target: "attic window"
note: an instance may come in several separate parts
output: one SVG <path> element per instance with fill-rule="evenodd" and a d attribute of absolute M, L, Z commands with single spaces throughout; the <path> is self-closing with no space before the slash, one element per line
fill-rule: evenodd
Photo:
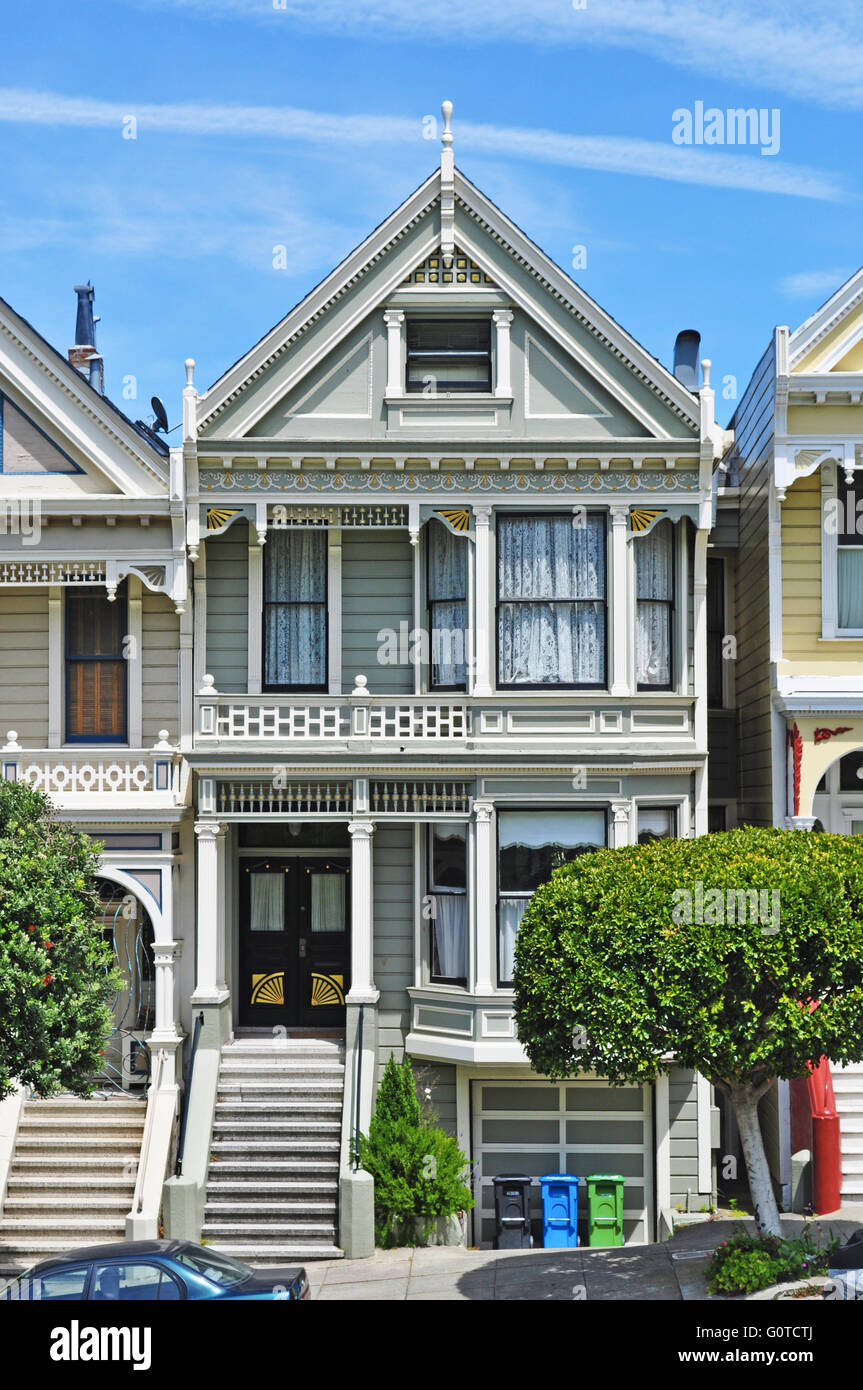
<path fill-rule="evenodd" d="M 473 319 L 409 318 L 407 324 L 406 391 L 429 394 L 464 392 L 490 392 L 492 388 L 491 377 L 491 319 Z"/>

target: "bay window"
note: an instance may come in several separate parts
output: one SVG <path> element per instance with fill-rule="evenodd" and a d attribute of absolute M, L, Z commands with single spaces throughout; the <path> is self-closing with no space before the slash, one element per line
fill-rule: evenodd
<path fill-rule="evenodd" d="M 673 549 L 674 529 L 670 520 L 662 520 L 647 535 L 634 539 L 636 575 L 636 680 L 639 689 L 670 689 L 672 684 L 673 582 Z"/>
<path fill-rule="evenodd" d="M 323 528 L 317 529 L 271 529 L 264 550 L 263 636 L 264 646 L 264 685 L 267 690 L 325 690 L 327 679 L 327 531 Z"/>
<path fill-rule="evenodd" d="M 433 906 L 430 947 L 430 973 L 432 981 L 465 984 L 467 976 L 467 877 L 466 830 L 463 825 L 438 824 L 429 826 L 429 889 Z"/>
<path fill-rule="evenodd" d="M 464 537 L 452 533 L 441 523 L 433 519 L 428 523 L 427 540 L 427 588 L 430 637 L 430 686 L 435 689 L 464 689 L 466 682 L 466 665 L 465 656 L 467 621 L 467 542 Z"/>
<path fill-rule="evenodd" d="M 500 686 L 579 688 L 603 687 L 606 682 L 606 514 L 582 513 L 577 515 L 499 516 L 497 530 L 498 597 L 498 682 Z"/>
<path fill-rule="evenodd" d="M 512 980 L 515 943 L 519 924 L 534 890 L 549 879 L 554 869 L 584 853 L 607 844 L 606 814 L 603 810 L 543 811 L 522 810 L 498 811 L 498 979 L 501 986 L 508 986 Z"/>

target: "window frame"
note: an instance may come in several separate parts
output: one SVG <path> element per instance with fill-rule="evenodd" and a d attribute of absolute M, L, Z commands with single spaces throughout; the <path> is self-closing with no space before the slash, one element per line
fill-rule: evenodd
<path fill-rule="evenodd" d="M 104 746 L 129 746 L 129 704 L 130 696 L 129 661 L 121 650 L 119 655 L 109 656 L 97 654 L 70 654 L 69 599 L 74 599 L 103 597 L 107 603 L 107 593 L 98 586 L 85 585 L 76 590 L 74 586 L 68 587 L 63 606 L 63 687 L 64 741 L 66 745 L 99 747 Z M 73 734 L 69 732 L 71 703 L 70 666 L 72 662 L 120 662 L 123 674 L 122 719 L 122 732 L 114 735 Z M 125 581 L 118 588 L 113 604 L 121 606 L 123 615 L 120 625 L 127 636 L 129 625 L 129 602 L 128 587 Z M 139 650 L 138 660 L 143 659 Z"/>
<path fill-rule="evenodd" d="M 494 344 L 493 323 L 491 313 L 434 313 L 420 311 L 406 314 L 404 328 L 404 390 L 406 397 L 428 394 L 433 397 L 476 395 L 486 397 L 494 395 Z M 459 352 L 451 350 L 411 350 L 410 341 L 411 325 L 431 322 L 451 324 L 480 323 L 487 327 L 489 340 L 488 351 L 466 350 Z M 465 361 L 469 358 L 487 360 L 487 384 L 481 387 L 476 381 L 454 386 L 450 383 L 444 388 L 437 384 L 434 393 L 426 393 L 424 383 L 413 385 L 411 381 L 411 362 L 424 358 L 433 361 Z"/>
<path fill-rule="evenodd" d="M 269 544 L 263 547 L 263 572 L 261 578 L 261 693 L 298 693 L 321 694 L 329 692 L 331 619 L 330 606 L 330 560 L 329 529 L 325 527 L 273 527 L 267 540 L 275 533 L 286 535 L 307 530 L 323 535 L 323 565 L 324 599 L 298 603 L 292 600 L 266 599 L 267 581 L 266 568 L 270 551 Z M 288 608 L 299 607 L 313 607 L 323 609 L 324 651 L 323 681 L 319 684 L 280 684 L 270 683 L 266 680 L 267 669 L 266 637 L 268 608 L 275 606 Z"/>
<path fill-rule="evenodd" d="M 635 844 L 652 843 L 652 840 L 642 842 L 639 838 L 639 819 L 642 811 L 656 811 L 668 813 L 671 819 L 671 832 L 669 836 L 654 836 L 653 840 L 680 838 L 680 818 L 681 806 L 679 802 L 643 800 L 635 803 Z"/>
<path fill-rule="evenodd" d="M 825 522 L 828 515 L 828 504 L 835 504 L 837 509 L 840 499 L 839 471 L 844 467 L 834 460 L 827 460 L 821 466 L 821 524 L 822 640 L 845 640 L 858 641 L 863 639 L 863 628 L 840 628 L 839 623 L 839 587 L 838 564 L 840 548 L 856 548 L 839 546 L 839 529 L 828 528 Z M 855 469 L 855 479 L 859 472 L 863 483 L 863 472 Z M 863 545 L 863 533 L 861 533 L 861 545 Z"/>
<path fill-rule="evenodd" d="M 497 805 L 495 819 L 495 975 L 498 989 L 513 990 L 512 981 L 503 980 L 501 976 L 501 922 L 500 915 L 501 897 L 524 897 L 528 903 L 536 890 L 501 892 L 500 835 L 500 817 L 509 813 L 546 815 L 565 814 L 571 812 L 590 812 L 601 814 L 604 820 L 605 838 L 604 846 L 596 846 L 597 849 L 610 847 L 610 820 L 611 812 L 609 803 L 568 805 L 531 805 L 513 804 Z"/>
<path fill-rule="evenodd" d="M 465 916 L 464 924 L 465 942 L 465 967 L 469 970 L 470 924 L 470 903 L 468 894 L 469 872 L 468 826 L 466 822 L 452 821 L 453 825 L 461 828 L 464 836 L 465 874 L 465 890 L 449 889 L 436 887 L 434 881 L 434 834 L 438 826 L 451 823 L 442 821 L 432 821 L 427 824 L 426 851 L 426 883 L 428 895 L 436 899 L 439 895 L 460 897 L 464 900 Z M 428 951 L 428 973 L 429 983 L 467 988 L 467 975 L 460 977 L 439 975 L 434 973 L 434 964 L 436 952 L 435 939 L 435 917 L 430 917 L 429 922 Z"/>
<path fill-rule="evenodd" d="M 428 692 L 467 692 L 470 621 L 470 560 L 469 543 L 465 535 L 463 542 L 465 549 L 465 592 L 462 600 L 432 600 L 430 592 L 431 543 L 432 532 L 428 528 L 433 525 L 437 525 L 447 530 L 443 522 L 436 518 L 430 518 L 425 535 L 425 570 L 424 579 L 425 589 L 424 598 L 429 638 L 428 659 Z M 465 614 L 464 633 L 464 660 L 465 680 L 459 684 L 444 685 L 434 682 L 434 628 L 432 612 L 434 605 L 450 601 L 463 602 Z"/>
<path fill-rule="evenodd" d="M 184 1301 L 188 1295 L 187 1288 L 183 1280 L 154 1257 L 142 1256 L 127 1258 L 111 1257 L 92 1261 L 86 1301 L 102 1301 L 115 1303 L 146 1301 L 120 1298 L 116 1300 L 94 1300 L 93 1295 L 97 1269 L 101 1270 L 111 1267 L 119 1267 L 144 1266 L 157 1272 L 162 1276 L 166 1276 L 178 1289 L 178 1301 Z M 161 1297 L 154 1301 L 162 1302 Z"/>
<path fill-rule="evenodd" d="M 573 512 L 556 510 L 548 511 L 532 510 L 528 512 L 495 509 L 495 574 L 494 578 L 495 690 L 500 692 L 521 691 L 553 691 L 586 690 L 607 692 L 609 688 L 609 634 L 610 620 L 609 579 L 609 523 L 610 513 L 607 508 L 587 509 L 586 516 L 602 517 L 605 521 L 602 529 L 603 559 L 603 581 L 604 597 L 600 599 L 567 599 L 563 600 L 509 599 L 503 601 L 509 604 L 546 602 L 550 604 L 563 603 L 572 604 L 601 602 L 604 610 L 602 668 L 602 680 L 598 682 L 552 683 L 502 682 L 500 667 L 500 572 L 497 557 L 497 538 L 500 521 L 552 519 L 558 517 L 572 520 Z"/>
<path fill-rule="evenodd" d="M 664 604 L 666 611 L 669 659 L 669 676 L 667 682 L 655 683 L 636 681 L 636 692 L 670 692 L 676 689 L 677 665 L 677 626 L 676 619 L 679 582 L 678 569 L 678 527 L 671 517 L 663 517 L 657 523 L 657 527 L 665 523 L 670 526 L 670 549 L 671 579 L 669 599 L 638 599 L 637 547 L 641 541 L 637 535 L 633 540 L 634 596 L 635 610 L 633 615 L 634 635 L 637 641 L 639 607 L 644 603 Z"/>

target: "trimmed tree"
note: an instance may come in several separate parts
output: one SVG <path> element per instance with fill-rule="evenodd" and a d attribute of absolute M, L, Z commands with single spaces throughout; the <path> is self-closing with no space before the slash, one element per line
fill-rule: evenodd
<path fill-rule="evenodd" d="M 92 840 L 78 831 L 51 821 L 49 801 L 26 785 L 0 780 L 0 1099 L 10 1093 L 17 1080 L 42 1098 L 66 1089 L 81 1096 L 93 1091 L 93 1076 L 100 1071 L 103 1043 L 113 1024 L 109 1000 L 120 982 L 111 945 L 103 940 L 96 880 L 98 856 Z"/>
<path fill-rule="evenodd" d="M 806 1076 L 808 1063 L 826 1055 L 839 1064 L 863 1060 L 863 838 L 749 827 L 722 833 L 589 853 L 561 868 L 533 896 L 521 922 L 516 945 L 514 981 L 517 1033 L 535 1070 L 558 1079 L 592 1069 L 615 1085 L 648 1083 L 673 1063 L 697 1070 L 731 1100 L 738 1124 L 756 1220 L 761 1233 L 779 1234 L 779 1215 L 759 1123 L 757 1104 L 774 1079 Z"/>

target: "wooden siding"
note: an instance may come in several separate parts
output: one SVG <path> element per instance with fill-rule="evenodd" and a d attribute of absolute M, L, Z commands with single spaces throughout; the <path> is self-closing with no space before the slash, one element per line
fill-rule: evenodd
<path fill-rule="evenodd" d="M 732 460 L 740 475 L 739 545 L 735 598 L 737 661 L 735 670 L 736 696 L 740 725 L 738 748 L 740 775 L 739 822 L 772 825 L 771 707 L 770 702 L 770 607 L 768 563 L 768 484 L 773 445 L 774 380 L 774 346 L 771 342 L 754 372 L 732 421 L 736 436 Z"/>
<path fill-rule="evenodd" d="M 414 690 L 414 667 L 410 665 L 380 664 L 378 632 L 387 628 L 398 634 L 401 621 L 407 623 L 407 633 L 413 629 L 413 551 L 405 532 L 346 531 L 342 532 L 342 678 L 344 691 L 352 691 L 357 673 L 366 674 L 371 694 L 412 694 Z"/>
<path fill-rule="evenodd" d="M 172 742 L 179 738 L 179 694 L 178 690 L 179 616 L 175 613 L 173 604 L 167 596 L 142 589 L 142 724 L 144 746 L 148 747 L 155 743 L 160 729 L 167 728 Z"/>
<path fill-rule="evenodd" d="M 4 588 L 0 597 L 0 733 L 4 742 L 8 730 L 15 730 L 24 748 L 46 747 L 48 742 L 48 685 L 49 671 L 48 632 L 48 593 L 46 589 L 30 588 Z"/>
<path fill-rule="evenodd" d="M 698 1168 L 698 1123 L 696 1077 L 692 1070 L 675 1067 L 669 1073 L 671 1204 L 685 1206 L 689 1190 L 692 1195 L 691 1200 L 699 1195 Z"/>
<path fill-rule="evenodd" d="M 410 1003 L 406 988 L 413 983 L 414 915 L 413 830 L 412 826 L 390 826 L 379 825 L 373 839 L 374 977 L 380 992 L 377 1014 L 377 1037 L 379 1072 L 391 1054 L 400 1060 L 404 1054 L 404 1039 L 409 1029 Z"/>
<path fill-rule="evenodd" d="M 207 548 L 207 672 L 214 676 L 216 689 L 222 692 L 243 693 L 247 688 L 248 664 L 248 525 L 239 519 L 224 536 L 206 542 Z"/>

